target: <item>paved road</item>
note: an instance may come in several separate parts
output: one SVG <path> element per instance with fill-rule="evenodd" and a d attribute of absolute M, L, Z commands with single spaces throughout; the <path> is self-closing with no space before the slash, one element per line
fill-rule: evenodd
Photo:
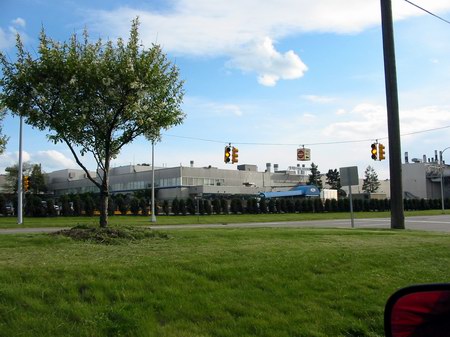
<path fill-rule="evenodd" d="M 160 230 L 207 228 L 259 228 L 263 227 L 308 228 L 351 228 L 351 222 L 349 218 L 344 220 L 326 220 L 304 221 L 287 222 L 247 223 L 213 224 L 172 225 L 149 226 L 149 228 Z M 450 215 L 438 215 L 434 216 L 419 216 L 409 217 L 405 219 L 405 225 L 406 229 L 415 230 L 433 231 L 450 233 Z M 390 218 L 378 218 L 374 219 L 354 219 L 355 228 L 378 229 L 383 228 L 387 229 L 390 228 Z M 63 228 L 11 228 L 9 229 L 0 229 L 0 234 L 36 233 L 50 233 Z"/>
<path fill-rule="evenodd" d="M 266 227 L 272 227 L 325 228 L 351 228 L 351 223 L 350 219 L 345 219 L 341 220 L 319 220 L 305 221 L 283 222 L 251 223 L 210 224 L 176 225 L 149 226 L 153 229 L 167 229 L 200 228 L 243 228 Z M 405 218 L 405 225 L 406 229 L 446 232 L 450 232 L 450 215 L 439 215 L 435 216 L 418 216 Z M 381 228 L 390 229 L 390 218 L 379 218 L 375 219 L 354 219 L 355 228 L 372 228 L 374 229 Z"/>

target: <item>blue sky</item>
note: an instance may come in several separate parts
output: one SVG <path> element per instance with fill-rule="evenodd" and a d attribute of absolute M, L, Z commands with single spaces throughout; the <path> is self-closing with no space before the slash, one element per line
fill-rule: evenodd
<path fill-rule="evenodd" d="M 114 39 L 128 36 L 131 20 L 139 15 L 141 23 L 140 34 L 143 45 L 160 44 L 171 60 L 180 68 L 186 92 L 183 108 L 186 114 L 184 123 L 163 133 L 162 142 L 155 147 L 155 165 L 160 166 L 188 165 L 192 159 L 196 166 L 211 166 L 230 169 L 237 168 L 223 163 L 223 147 L 230 142 L 239 148 L 239 164 L 255 164 L 264 171 L 266 163 L 278 164 L 281 170 L 298 164 L 295 150 L 302 145 L 311 149 L 312 160 L 323 174 L 330 169 L 357 165 L 361 178 L 367 165 L 372 165 L 382 180 L 389 177 L 389 161 L 375 162 L 370 159 L 370 144 L 377 139 L 388 147 L 382 46 L 379 1 L 293 0 L 265 1 L 258 0 L 222 1 L 200 0 L 140 1 L 102 1 L 0 0 L 0 50 L 15 58 L 14 35 L 19 32 L 29 50 L 36 50 L 38 35 L 42 25 L 50 37 L 62 41 L 86 27 L 92 38 Z M 402 153 L 409 152 L 409 159 L 434 156 L 434 151 L 450 147 L 450 25 L 420 10 L 403 0 L 392 0 L 395 20 L 395 34 L 402 143 Z M 41 163 L 45 172 L 71 167 L 78 168 L 68 149 L 62 144 L 55 145 L 47 141 L 46 133 L 24 126 L 24 158 L 33 163 Z M 149 163 L 151 159 L 150 144 L 142 138 L 123 149 L 113 165 Z M 17 161 L 19 118 L 7 117 L 4 123 L 4 131 L 10 138 L 6 151 L 0 158 L 0 172 Z M 414 0 L 416 4 L 450 20 L 450 2 L 446 0 Z M 95 169 L 94 160 L 85 157 L 89 169 Z M 450 163 L 450 150 L 443 157 Z"/>

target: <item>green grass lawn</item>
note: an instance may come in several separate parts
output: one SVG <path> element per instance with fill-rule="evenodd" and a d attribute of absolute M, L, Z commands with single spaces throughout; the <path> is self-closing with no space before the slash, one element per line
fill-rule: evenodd
<path fill-rule="evenodd" d="M 350 214 L 346 212 L 339 212 L 335 213 L 308 213 L 286 214 L 251 214 L 233 215 L 175 216 L 157 216 L 157 221 L 155 224 L 151 223 L 149 216 L 111 216 L 109 219 L 111 225 L 136 225 L 140 226 L 157 225 L 208 224 L 238 223 L 259 222 L 293 221 L 312 220 L 345 219 L 350 219 Z M 80 224 L 98 225 L 99 217 L 47 217 L 39 218 L 25 217 L 22 225 L 17 225 L 17 217 L 0 217 L 0 228 L 41 227 L 71 227 Z M 355 218 L 363 218 L 390 217 L 390 212 L 354 212 Z M 435 215 L 442 214 L 442 210 L 429 210 L 427 211 L 406 211 L 404 216 L 427 215 Z"/>
<path fill-rule="evenodd" d="M 171 231 L 168 238 L 158 238 L 113 245 L 103 245 L 73 241 L 68 238 L 42 234 L 28 235 L 0 235 L 0 337 L 21 336 L 178 336 L 191 337 L 222 336 L 305 336 L 383 336 L 382 316 L 386 298 L 398 288 L 414 283 L 445 282 L 450 281 L 450 234 L 381 230 L 267 229 L 220 229 Z"/>

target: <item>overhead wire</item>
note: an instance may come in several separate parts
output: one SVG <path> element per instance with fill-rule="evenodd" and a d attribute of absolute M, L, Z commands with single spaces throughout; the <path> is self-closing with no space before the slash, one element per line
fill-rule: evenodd
<path fill-rule="evenodd" d="M 272 146 L 297 146 L 300 144 L 309 146 L 328 145 L 333 145 L 353 143 L 357 143 L 368 142 L 376 140 L 381 140 L 388 139 L 388 136 L 373 138 L 368 138 L 356 140 L 351 140 L 335 141 L 325 142 L 305 143 L 301 142 L 297 143 L 273 143 L 251 142 L 245 142 L 235 141 L 231 142 L 229 141 L 207 139 L 201 138 L 184 136 L 180 136 L 168 134 L 162 134 L 165 136 L 176 138 L 215 143 L 226 144 L 230 143 L 242 145 Z M 450 125 L 418 131 L 401 134 L 401 137 L 412 135 L 440 130 L 450 128 Z"/>
<path fill-rule="evenodd" d="M 404 0 L 404 1 L 429 14 L 448 24 L 450 24 L 450 21 L 438 15 L 437 15 L 430 11 L 416 4 L 409 0 Z"/>

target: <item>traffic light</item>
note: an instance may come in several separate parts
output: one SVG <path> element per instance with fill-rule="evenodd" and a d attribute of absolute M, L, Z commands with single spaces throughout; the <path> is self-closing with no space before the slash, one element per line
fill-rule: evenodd
<path fill-rule="evenodd" d="M 377 153 L 378 155 L 377 145 L 378 144 L 374 143 L 372 144 L 371 145 L 371 157 L 373 160 L 377 160 Z"/>
<path fill-rule="evenodd" d="M 231 159 L 231 146 L 225 146 L 224 159 L 224 161 L 226 164 L 230 163 Z"/>
<path fill-rule="evenodd" d="M 25 176 L 24 174 L 23 179 L 23 189 L 26 193 L 29 189 L 29 176 Z"/>
<path fill-rule="evenodd" d="M 232 164 L 237 163 L 238 161 L 238 152 L 239 152 L 238 148 L 234 147 L 232 147 Z"/>
<path fill-rule="evenodd" d="M 384 145 L 380 143 L 378 146 L 379 159 L 380 161 L 385 159 L 385 147 Z"/>

